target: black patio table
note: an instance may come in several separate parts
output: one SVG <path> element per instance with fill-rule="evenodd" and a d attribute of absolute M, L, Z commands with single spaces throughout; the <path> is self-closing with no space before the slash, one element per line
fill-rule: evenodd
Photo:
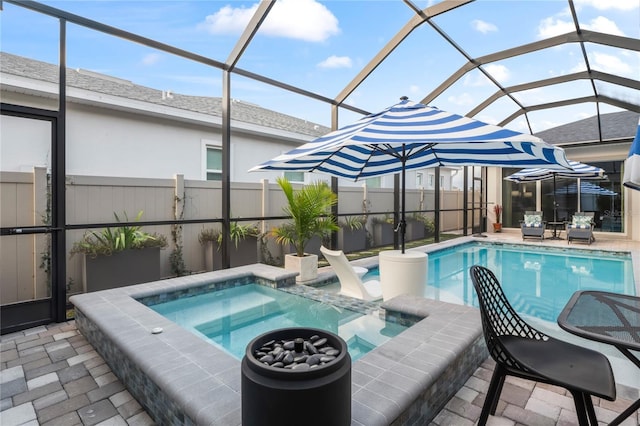
<path fill-rule="evenodd" d="M 565 226 L 566 222 L 564 221 L 554 221 L 552 222 L 548 222 L 547 225 L 551 227 L 553 231 L 553 235 L 548 239 L 552 240 L 560 240 L 564 239 L 560 237 L 562 230 Z M 558 231 L 559 228 L 559 233 Z"/>
<path fill-rule="evenodd" d="M 640 359 L 630 351 L 640 351 L 640 297 L 601 291 L 577 291 L 573 295 L 559 316 L 557 322 L 562 329 L 584 338 L 613 345 L 634 364 L 640 369 Z M 640 398 L 611 422 L 610 426 L 618 425 L 640 408 Z"/>

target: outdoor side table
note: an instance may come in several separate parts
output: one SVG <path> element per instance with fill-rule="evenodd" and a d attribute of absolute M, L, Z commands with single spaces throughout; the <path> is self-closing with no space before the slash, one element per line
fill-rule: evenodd
<path fill-rule="evenodd" d="M 556 221 L 558 222 L 547 222 L 548 225 L 552 227 L 553 231 L 553 235 L 548 239 L 552 240 L 560 240 L 564 239 L 560 237 L 561 232 L 565 225 L 565 222 L 561 221 Z M 558 233 L 558 228 L 560 228 L 560 230 Z"/>
<path fill-rule="evenodd" d="M 587 339 L 613 345 L 634 364 L 640 369 L 640 359 L 630 351 L 640 351 L 640 297 L 601 291 L 576 291 L 559 316 L 557 322 L 561 328 L 571 333 Z M 640 408 L 640 398 L 611 422 L 609 426 L 616 426 Z"/>

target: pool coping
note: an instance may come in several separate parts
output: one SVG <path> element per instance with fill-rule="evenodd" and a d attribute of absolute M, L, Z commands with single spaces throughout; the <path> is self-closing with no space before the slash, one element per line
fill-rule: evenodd
<path fill-rule="evenodd" d="M 132 393 L 159 424 L 206 424 L 241 425 L 240 361 L 189 332 L 140 303 L 136 299 L 174 291 L 188 291 L 206 281 L 242 280 L 252 276 L 285 283 L 295 280 L 295 275 L 268 265 L 257 264 L 74 296 L 70 299 L 76 308 L 76 325 Z M 386 314 L 400 321 L 404 311 L 418 317 L 426 317 L 394 338 L 363 356 L 352 365 L 352 425 L 422 424 L 431 421 L 487 357 L 477 309 L 418 297 L 400 296 L 384 304 Z M 162 333 L 154 334 L 152 330 L 162 328 Z"/>
<path fill-rule="evenodd" d="M 305 287 L 293 284 L 296 275 L 279 268 L 260 264 L 176 278 L 105 291 L 72 296 L 71 301 L 76 307 L 76 324 L 81 332 L 104 358 L 138 401 L 161 423 L 241 425 L 240 374 L 240 361 L 204 341 L 141 304 L 136 299 L 174 291 L 188 291 L 206 281 L 245 280 L 249 277 L 284 283 L 294 289 Z M 357 360 L 352 367 L 352 425 L 422 424 L 430 422 L 488 356 L 484 343 L 478 309 L 416 297 L 400 296 L 377 307 L 393 321 L 419 321 L 414 326 Z M 414 248 L 428 253 L 472 241 L 537 246 L 545 244 L 462 237 L 441 243 Z M 581 250 L 631 253 L 637 293 L 640 292 L 640 252 L 636 250 L 610 250 L 593 247 L 572 246 L 566 249 L 573 252 Z M 321 268 L 316 283 L 322 284 L 335 279 L 329 268 Z M 377 266 L 377 257 L 357 260 L 352 263 L 366 267 Z M 156 327 L 164 329 L 159 335 L 150 333 Z"/>

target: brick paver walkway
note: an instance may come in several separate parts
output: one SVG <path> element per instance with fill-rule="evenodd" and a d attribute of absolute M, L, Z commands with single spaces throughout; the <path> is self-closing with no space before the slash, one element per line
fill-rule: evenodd
<path fill-rule="evenodd" d="M 1 405 L 0 422 L 1 426 L 24 425 L 86 425 L 117 426 L 122 425 L 141 426 L 154 424 L 151 418 L 133 398 L 93 348 L 77 330 L 71 321 L 2 336 L 0 346 L 0 377 Z M 496 417 L 490 417 L 489 425 L 569 426 L 577 424 L 572 400 L 563 389 L 509 377 L 506 381 Z M 494 364 L 489 359 L 468 381 L 432 423 L 439 426 L 462 426 L 475 424 L 479 416 Z M 631 402 L 620 398 L 614 402 L 595 400 L 597 416 L 603 422 L 609 422 Z M 637 426 L 640 422 L 640 412 L 624 422 L 623 426 Z"/>
<path fill-rule="evenodd" d="M 22 425 L 72 426 L 77 425 L 153 425 L 153 421 L 112 372 L 109 367 L 77 330 L 73 322 L 33 328 L 22 332 L 2 336 L 0 359 L 1 364 L 0 379 L 1 405 L 0 422 L 1 426 Z"/>

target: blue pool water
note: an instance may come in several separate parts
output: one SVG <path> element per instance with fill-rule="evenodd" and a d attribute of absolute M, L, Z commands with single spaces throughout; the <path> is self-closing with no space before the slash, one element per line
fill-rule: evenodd
<path fill-rule="evenodd" d="M 240 360 L 244 355 L 247 344 L 254 338 L 261 334 L 278 328 L 297 327 L 309 327 L 320 328 L 337 334 L 347 342 L 350 355 L 354 361 L 364 354 L 402 332 L 406 327 L 386 322 L 371 315 L 366 315 L 259 285 L 250 284 L 148 306 L 163 316 L 211 342 Z"/>
<path fill-rule="evenodd" d="M 635 289 L 631 255 L 615 254 L 599 251 L 547 248 L 513 244 L 469 243 L 430 253 L 428 260 L 428 284 L 425 290 L 424 296 L 432 299 L 478 307 L 477 299 L 468 271 L 471 266 L 477 264 L 488 267 L 496 274 L 509 300 L 519 313 L 555 323 L 560 312 L 576 290 L 602 290 L 634 295 Z M 378 269 L 374 267 L 362 280 L 379 279 Z"/>

